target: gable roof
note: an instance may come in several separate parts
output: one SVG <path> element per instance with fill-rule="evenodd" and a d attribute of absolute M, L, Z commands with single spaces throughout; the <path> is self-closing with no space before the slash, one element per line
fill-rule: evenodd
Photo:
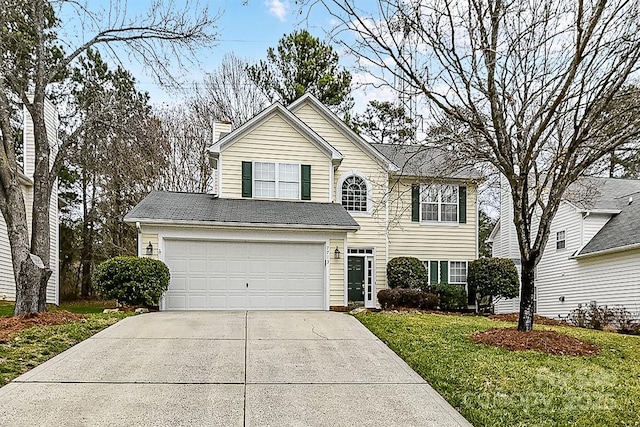
<path fill-rule="evenodd" d="M 335 113 L 330 110 L 321 102 L 315 97 L 309 93 L 306 93 L 288 106 L 288 109 L 294 113 L 305 105 L 309 105 L 358 148 L 377 162 L 387 171 L 395 170 L 396 166 L 375 149 L 365 140 L 346 125 Z"/>
<path fill-rule="evenodd" d="M 592 211 L 599 211 L 611 213 L 612 217 L 599 231 L 575 256 L 582 256 L 640 245 L 640 180 L 635 180 L 611 178 L 583 178 L 571 187 L 574 193 L 568 195 L 567 200 L 586 212 Z M 588 196 L 578 197 L 579 189 Z M 575 199 L 571 202 L 571 196 Z"/>
<path fill-rule="evenodd" d="M 328 156 L 332 160 L 339 161 L 343 158 L 342 154 L 290 111 L 283 106 L 278 101 L 271 105 L 236 129 L 222 137 L 210 147 L 208 151 L 214 155 L 219 154 L 221 150 L 230 145 L 253 130 L 274 114 L 279 113 L 283 120 L 299 132 L 308 140 Z"/>
<path fill-rule="evenodd" d="M 412 144 L 408 145 L 396 144 L 387 144 L 371 143 L 370 145 L 380 152 L 388 159 L 396 165 L 398 174 L 403 176 L 424 177 L 436 177 L 460 179 L 481 179 L 482 175 L 472 166 L 468 165 L 460 165 L 458 160 L 453 157 L 450 152 L 439 148 L 422 145 Z"/>
<path fill-rule="evenodd" d="M 183 225 L 214 225 L 240 227 L 251 227 L 350 230 L 359 230 L 359 225 L 340 204 L 332 203 L 302 202 L 247 199 L 225 199 L 209 194 L 153 191 L 125 216 L 125 222 L 138 222 Z"/>

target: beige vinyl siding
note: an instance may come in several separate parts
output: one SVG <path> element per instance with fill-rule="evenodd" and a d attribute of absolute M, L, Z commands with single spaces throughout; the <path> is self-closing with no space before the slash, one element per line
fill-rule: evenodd
<path fill-rule="evenodd" d="M 400 183 L 391 183 L 390 200 L 390 210 L 389 257 L 411 256 L 424 260 L 470 261 L 476 259 L 476 206 L 477 190 L 474 185 L 467 184 L 466 223 L 444 224 L 426 224 L 412 221 L 411 214 L 411 181 L 403 180 Z M 457 185 L 466 185 L 461 183 Z"/>
<path fill-rule="evenodd" d="M 344 268 L 345 256 L 344 239 L 331 239 L 329 249 L 330 271 L 329 269 L 330 279 L 330 306 L 344 306 L 344 299 L 345 283 Z M 335 259 L 334 254 L 336 247 L 341 251 L 341 259 Z"/>
<path fill-rule="evenodd" d="M 141 240 L 140 245 L 140 257 L 158 259 L 158 235 L 149 233 L 141 233 L 140 236 Z M 153 255 L 150 256 L 146 254 L 146 248 L 150 242 L 153 247 Z"/>
<path fill-rule="evenodd" d="M 222 189 L 220 197 L 231 198 L 241 198 L 242 192 L 241 168 L 243 161 L 261 161 L 295 163 L 311 165 L 311 201 L 320 202 L 329 202 L 330 198 L 329 182 L 331 162 L 327 154 L 323 152 L 287 123 L 278 113 L 274 112 L 270 117 L 249 133 L 222 150 L 221 155 Z"/>
<path fill-rule="evenodd" d="M 347 233 L 348 248 L 375 248 L 376 280 L 376 286 L 378 290 L 386 287 L 386 237 L 385 216 L 386 210 L 384 201 L 388 177 L 387 173 L 381 165 L 350 140 L 339 130 L 310 105 L 306 103 L 293 113 L 297 116 L 343 155 L 343 160 L 334 174 L 334 199 L 337 203 L 341 203 L 341 189 L 336 187 L 342 177 L 355 173 L 362 175 L 371 185 L 371 212 L 367 215 L 354 215 L 354 219 L 358 222 L 361 228 L 356 232 Z"/>

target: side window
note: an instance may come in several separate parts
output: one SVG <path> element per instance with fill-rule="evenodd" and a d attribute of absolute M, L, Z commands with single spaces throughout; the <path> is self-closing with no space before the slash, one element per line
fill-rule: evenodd
<path fill-rule="evenodd" d="M 566 248 L 566 233 L 564 230 L 556 233 L 556 250 L 561 250 Z"/>

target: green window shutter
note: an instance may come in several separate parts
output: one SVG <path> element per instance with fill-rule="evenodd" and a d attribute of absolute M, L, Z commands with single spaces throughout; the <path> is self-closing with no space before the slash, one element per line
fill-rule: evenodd
<path fill-rule="evenodd" d="M 438 261 L 430 261 L 430 284 L 437 284 L 439 283 L 438 276 L 438 269 L 439 271 Z"/>
<path fill-rule="evenodd" d="M 252 162 L 246 162 L 242 161 L 242 197 L 252 198 Z"/>
<path fill-rule="evenodd" d="M 448 261 L 440 261 L 440 283 L 448 283 Z"/>
<path fill-rule="evenodd" d="M 459 213 L 458 217 L 459 219 L 459 223 L 466 223 L 466 216 L 467 194 L 467 188 L 464 186 L 460 186 L 459 189 Z"/>
<path fill-rule="evenodd" d="M 311 200 L 311 165 L 301 165 L 301 200 Z"/>
<path fill-rule="evenodd" d="M 412 221 L 415 222 L 419 222 L 420 218 L 419 219 L 419 215 L 420 209 L 419 211 L 420 203 L 420 186 L 415 184 L 412 187 Z"/>

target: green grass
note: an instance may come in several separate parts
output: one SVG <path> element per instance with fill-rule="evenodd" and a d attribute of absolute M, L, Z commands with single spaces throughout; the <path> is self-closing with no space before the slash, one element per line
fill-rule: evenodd
<path fill-rule="evenodd" d="M 115 302 L 113 301 L 92 300 L 88 301 L 81 300 L 81 301 L 68 302 L 60 304 L 59 306 L 52 304 L 48 304 L 48 310 L 53 311 L 60 311 L 62 310 L 80 314 L 90 314 L 101 313 L 104 308 L 115 308 Z M 0 301 L 0 316 L 9 316 L 13 315 L 13 309 L 14 305 L 13 302 Z"/>
<path fill-rule="evenodd" d="M 130 313 L 111 313 L 107 314 L 89 314 L 86 319 L 76 322 L 55 326 L 35 327 L 23 330 L 12 336 L 8 342 L 0 344 L 0 386 L 4 385 L 13 379 L 76 344 L 84 340 L 103 329 L 132 314 Z"/>
<path fill-rule="evenodd" d="M 567 327 L 546 327 L 598 345 L 601 349 L 601 355 L 588 357 L 554 356 L 532 351 L 514 352 L 473 343 L 468 336 L 476 331 L 515 325 L 473 316 L 449 316 L 429 314 L 360 313 L 357 318 L 401 357 L 471 422 L 476 426 L 640 426 L 640 337 Z"/>

